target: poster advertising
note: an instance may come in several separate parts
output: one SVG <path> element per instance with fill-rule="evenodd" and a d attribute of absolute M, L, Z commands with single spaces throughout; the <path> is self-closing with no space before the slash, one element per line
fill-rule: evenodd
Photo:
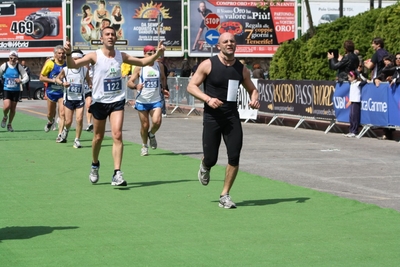
<path fill-rule="evenodd" d="M 218 1 L 214 0 L 202 1 L 195 1 L 191 0 L 188 7 L 189 25 L 189 55 L 193 57 L 210 56 L 210 52 L 217 53 L 218 51 L 216 45 L 210 45 L 207 38 L 217 38 L 216 36 L 207 34 L 208 31 L 217 30 L 219 34 L 229 32 L 234 34 L 237 42 L 236 56 L 246 57 L 272 57 L 278 48 L 280 44 L 294 38 L 295 32 L 295 1 L 290 1 L 280 2 L 273 4 L 265 10 L 258 8 L 259 0 L 237 1 Z M 210 29 L 205 26 L 209 23 L 204 19 L 210 12 L 218 15 L 220 19 L 219 25 L 214 29 Z"/>
<path fill-rule="evenodd" d="M 317 26 L 324 23 L 329 23 L 334 21 L 339 18 L 339 1 L 321 0 L 316 1 L 314 0 L 310 0 L 309 3 L 313 21 L 313 25 Z M 343 2 L 343 16 L 353 16 L 370 10 L 370 0 L 350 0 Z M 302 5 L 302 32 L 306 33 L 309 27 L 305 3 L 303 0 Z M 384 0 L 382 3 L 382 7 L 386 7 L 397 2 Z M 374 1 L 374 7 L 377 8 L 378 6 L 378 1 Z"/>
<path fill-rule="evenodd" d="M 143 56 L 143 50 L 144 46 L 149 45 L 157 46 L 159 40 L 163 41 L 166 47 L 165 56 L 183 56 L 183 15 L 182 2 L 175 0 L 164 0 L 160 2 L 149 0 L 122 0 L 118 1 L 102 0 L 74 0 L 72 7 L 72 36 L 71 40 L 74 49 L 80 49 L 85 52 L 96 50 L 101 46 L 100 33 L 102 28 L 106 26 L 111 26 L 116 30 L 117 36 L 117 41 L 116 46 L 119 50 L 124 51 L 134 56 Z"/>
<path fill-rule="evenodd" d="M 54 47 L 57 45 L 63 45 L 63 39 L 65 34 L 63 30 L 63 23 L 62 0 L 33 1 L 16 0 L 12 1 L 0 1 L 0 58 L 7 58 L 9 51 L 14 50 L 18 52 L 20 57 L 32 57 L 49 56 L 53 54 Z"/>
<path fill-rule="evenodd" d="M 331 81 L 305 81 L 283 80 L 258 80 L 258 88 L 260 93 L 259 97 L 260 105 L 259 111 L 264 112 L 278 114 L 286 114 L 330 120 L 330 119 L 334 118 L 334 107 L 332 99 L 335 89 L 335 82 Z"/>

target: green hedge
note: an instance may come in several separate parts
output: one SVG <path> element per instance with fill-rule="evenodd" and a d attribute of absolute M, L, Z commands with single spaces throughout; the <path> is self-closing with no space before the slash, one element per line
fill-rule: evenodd
<path fill-rule="evenodd" d="M 355 48 L 360 51 L 360 55 L 365 59 L 371 58 L 374 51 L 371 46 L 371 42 L 374 37 L 380 37 L 384 39 L 385 43 L 385 48 L 390 53 L 395 54 L 400 51 L 400 40 L 399 36 L 400 18 L 400 3 L 381 9 L 376 9 L 359 14 L 353 17 L 342 17 L 331 23 L 322 24 L 316 28 L 316 34 L 311 37 L 307 33 L 298 39 L 283 43 L 279 48 L 273 57 L 270 66 L 269 72 L 271 79 L 310 80 L 334 80 L 335 76 L 335 71 L 330 70 L 327 58 L 327 51 L 334 48 L 339 49 L 340 54 L 344 54 L 343 44 L 345 40 L 352 40 L 355 44 Z"/>

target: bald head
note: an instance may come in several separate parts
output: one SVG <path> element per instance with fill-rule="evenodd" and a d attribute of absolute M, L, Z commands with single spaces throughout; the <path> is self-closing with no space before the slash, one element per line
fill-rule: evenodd
<path fill-rule="evenodd" d="M 218 43 L 222 43 L 227 40 L 231 40 L 235 41 L 235 38 L 233 34 L 228 32 L 225 32 L 221 34 L 218 40 Z"/>
<path fill-rule="evenodd" d="M 236 42 L 235 37 L 233 34 L 226 32 L 220 35 L 218 42 L 217 47 L 220 51 L 221 55 L 225 55 L 223 57 L 226 59 L 233 59 L 236 48 Z"/>

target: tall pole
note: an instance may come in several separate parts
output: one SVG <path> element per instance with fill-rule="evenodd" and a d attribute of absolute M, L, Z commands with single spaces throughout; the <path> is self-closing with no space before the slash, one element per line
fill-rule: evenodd
<path fill-rule="evenodd" d="M 159 12 L 157 16 L 157 25 L 158 39 L 158 43 L 159 43 L 161 38 L 160 37 L 160 29 L 162 21 L 162 15 L 160 11 Z"/>
<path fill-rule="evenodd" d="M 184 44 L 183 42 L 184 55 L 184 59 L 187 59 L 188 57 L 188 3 L 187 1 L 189 0 L 184 0 L 183 4 L 184 6 L 184 25 L 183 38 Z"/>
<path fill-rule="evenodd" d="M 295 38 L 300 38 L 302 35 L 302 2 L 301 0 L 297 0 L 297 37 Z"/>
<path fill-rule="evenodd" d="M 71 40 L 71 4 L 70 0 L 67 0 L 66 3 L 66 35 L 67 35 L 69 40 Z"/>

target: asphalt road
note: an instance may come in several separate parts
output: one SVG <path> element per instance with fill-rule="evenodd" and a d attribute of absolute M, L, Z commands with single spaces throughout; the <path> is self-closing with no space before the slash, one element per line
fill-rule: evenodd
<path fill-rule="evenodd" d="M 381 141 L 375 138 L 364 137 L 360 139 L 344 137 L 342 133 L 326 133 L 322 130 L 299 128 L 294 130 L 293 125 L 288 126 L 268 125 L 264 123 L 249 123 L 243 123 L 244 137 L 244 144 L 241 157 L 240 169 L 250 173 L 300 186 L 367 203 L 375 204 L 381 207 L 390 208 L 400 211 L 400 143 L 393 141 Z M 159 148 L 165 149 L 199 159 L 202 157 L 201 137 L 202 129 L 202 117 L 193 113 L 187 117 L 188 109 L 183 113 L 175 112 L 164 119 L 161 127 L 156 136 Z M 126 140 L 141 144 L 139 133 L 140 125 L 137 113 L 131 106 L 126 106 L 123 138 Z M 44 127 L 46 120 L 46 100 L 25 100 L 17 105 L 18 111 L 38 117 L 43 118 L 43 124 L 40 128 Z M 221 145 L 218 164 L 226 165 L 227 160 L 225 147 Z M 318 128 L 317 124 L 309 123 L 314 128 Z M 107 125 L 107 135 L 111 134 Z M 195 176 L 198 171 L 193 170 Z"/>

